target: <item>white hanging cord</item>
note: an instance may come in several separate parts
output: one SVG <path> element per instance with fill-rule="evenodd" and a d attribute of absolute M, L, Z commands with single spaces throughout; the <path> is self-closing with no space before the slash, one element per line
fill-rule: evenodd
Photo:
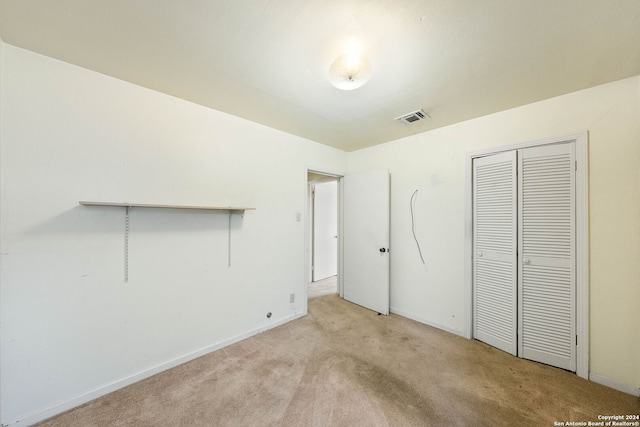
<path fill-rule="evenodd" d="M 411 211 L 412 227 L 412 231 L 414 239 L 418 248 L 419 254 L 423 264 L 425 264 L 425 261 L 423 257 L 420 245 L 415 232 L 415 226 L 414 205 L 414 199 L 418 191 L 417 188 L 412 195 L 411 197 L 410 204 Z"/>

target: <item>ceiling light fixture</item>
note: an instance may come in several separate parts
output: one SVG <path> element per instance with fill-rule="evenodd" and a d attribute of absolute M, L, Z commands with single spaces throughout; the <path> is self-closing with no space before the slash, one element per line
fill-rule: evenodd
<path fill-rule="evenodd" d="M 372 68 L 370 62 L 364 57 L 359 54 L 353 53 L 348 53 L 338 57 L 331 65 L 329 69 L 329 80 L 334 87 L 343 90 L 352 90 L 360 87 L 368 81 L 372 73 Z"/>

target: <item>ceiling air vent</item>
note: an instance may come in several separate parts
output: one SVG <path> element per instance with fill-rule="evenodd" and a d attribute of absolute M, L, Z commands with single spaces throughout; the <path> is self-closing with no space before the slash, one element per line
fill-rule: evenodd
<path fill-rule="evenodd" d="M 402 122 L 406 124 L 410 124 L 419 121 L 429 118 L 431 117 L 421 109 L 400 116 L 395 118 L 394 120 Z"/>

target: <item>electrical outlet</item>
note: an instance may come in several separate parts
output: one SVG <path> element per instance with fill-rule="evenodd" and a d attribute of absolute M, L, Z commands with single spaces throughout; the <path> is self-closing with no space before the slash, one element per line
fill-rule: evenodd
<path fill-rule="evenodd" d="M 290 296 L 290 303 L 294 303 L 295 301 L 295 293 L 291 293 Z"/>

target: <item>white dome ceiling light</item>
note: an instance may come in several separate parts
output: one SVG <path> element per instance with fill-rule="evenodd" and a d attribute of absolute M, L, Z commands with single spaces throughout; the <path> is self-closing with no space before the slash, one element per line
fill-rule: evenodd
<path fill-rule="evenodd" d="M 372 73 L 372 69 L 370 61 L 362 55 L 362 46 L 352 38 L 347 44 L 345 48 L 345 53 L 334 60 L 329 69 L 329 80 L 334 87 L 343 90 L 352 90 L 360 87 L 368 81 Z"/>

